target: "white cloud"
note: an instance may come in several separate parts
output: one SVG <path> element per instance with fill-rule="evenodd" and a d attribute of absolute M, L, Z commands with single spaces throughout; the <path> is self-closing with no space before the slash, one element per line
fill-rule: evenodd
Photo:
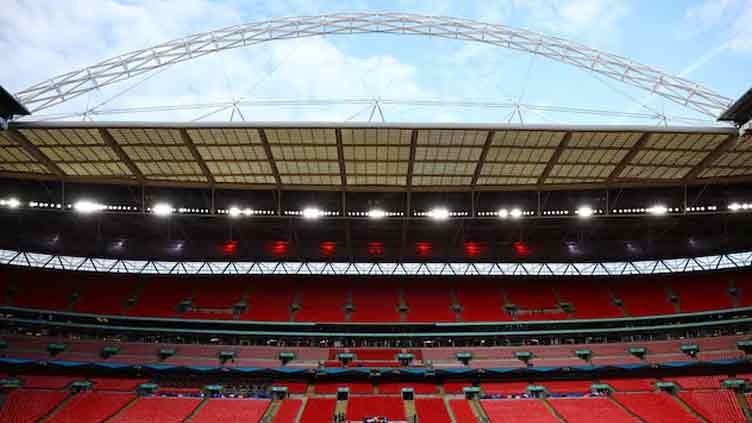
<path fill-rule="evenodd" d="M 745 53 L 752 50 L 752 0 L 705 0 L 699 4 L 688 8 L 685 12 L 685 32 L 690 36 L 703 36 L 707 34 L 718 35 L 722 36 L 721 50 L 728 49 Z"/>

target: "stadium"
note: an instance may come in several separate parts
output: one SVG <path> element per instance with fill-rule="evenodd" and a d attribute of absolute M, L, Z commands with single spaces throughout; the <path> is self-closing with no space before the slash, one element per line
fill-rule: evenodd
<path fill-rule="evenodd" d="M 695 82 L 616 55 L 559 38 L 487 22 L 407 13 L 359 12 L 270 19 L 187 36 L 69 71 L 13 93 L 0 86 L 0 413 L 0 422 L 113 422 L 247 422 L 280 423 L 381 422 L 441 423 L 752 422 L 752 171 L 752 90 L 729 99 Z M 708 121 L 663 120 L 661 124 L 535 123 L 511 120 L 500 122 L 387 122 L 381 108 L 399 101 L 349 102 L 370 112 L 369 121 L 246 121 L 237 101 L 210 105 L 242 120 L 101 120 L 57 110 L 72 101 L 182 63 L 234 49 L 262 49 L 265 43 L 314 37 L 360 37 L 364 34 L 461 40 L 540 57 L 659 98 Z M 114 109 L 100 115 L 144 112 L 144 108 Z"/>

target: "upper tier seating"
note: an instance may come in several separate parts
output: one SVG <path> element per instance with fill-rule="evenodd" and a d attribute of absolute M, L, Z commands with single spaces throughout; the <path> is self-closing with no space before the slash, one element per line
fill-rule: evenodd
<path fill-rule="evenodd" d="M 141 397 L 134 404 L 120 413 L 114 418 L 109 421 L 112 423 L 152 423 L 156 422 L 165 423 L 180 423 L 186 419 L 201 402 L 201 398 L 183 398 L 161 397 Z"/>
<path fill-rule="evenodd" d="M 398 282 L 389 280 L 371 280 L 370 279 L 353 281 L 352 288 L 352 302 L 354 309 L 351 314 L 351 322 L 396 322 L 400 321 L 400 315 L 398 308 L 400 298 Z"/>
<path fill-rule="evenodd" d="M 401 398 L 397 396 L 353 396 L 348 399 L 347 407 L 346 418 L 350 420 L 360 421 L 367 417 L 384 416 L 392 420 L 405 421 L 405 413 L 404 404 Z"/>
<path fill-rule="evenodd" d="M 524 423 L 534 421 L 537 423 L 559 423 L 558 419 L 549 411 L 541 400 L 535 399 L 508 399 L 506 400 L 481 400 L 481 403 L 486 413 L 493 423 Z"/>
<path fill-rule="evenodd" d="M 628 316 L 645 316 L 652 315 L 671 314 L 675 312 L 674 307 L 670 302 L 667 294 L 664 281 L 659 279 L 637 284 L 630 280 L 619 281 L 610 285 L 610 287 L 615 296 L 623 301 L 624 307 Z"/>
<path fill-rule="evenodd" d="M 99 278 L 86 277 L 79 285 L 79 295 L 73 304 L 72 311 L 82 313 L 89 313 L 111 315 L 121 315 L 125 310 L 127 300 L 135 294 L 137 286 L 125 276 L 117 275 L 111 275 L 111 278 L 105 283 Z"/>
<path fill-rule="evenodd" d="M 246 312 L 240 315 L 241 320 L 264 321 L 290 321 L 290 306 L 294 303 L 297 289 L 297 282 L 289 279 L 275 279 L 257 281 L 253 286 L 248 303 L 248 308 Z"/>
<path fill-rule="evenodd" d="M 246 292 L 249 288 L 249 282 L 244 279 L 228 279 L 221 284 L 211 283 L 211 281 L 199 280 L 195 284 L 194 296 L 192 300 L 192 304 L 194 308 L 205 309 L 224 309 L 231 308 L 242 300 Z"/>
<path fill-rule="evenodd" d="M 429 280 L 427 281 L 419 280 L 406 283 L 404 288 L 405 300 L 409 309 L 407 316 L 409 322 L 451 322 L 456 321 L 456 314 L 451 308 L 452 303 L 449 284 L 445 282 Z"/>
<path fill-rule="evenodd" d="M 270 400 L 246 399 L 229 399 L 222 398 L 218 399 L 209 399 L 206 403 L 191 419 L 191 423 L 241 422 L 240 421 L 255 423 L 259 421 L 265 412 L 270 403 Z"/>
<path fill-rule="evenodd" d="M 40 390 L 35 390 L 19 389 L 11 392 L 7 395 L 0 411 L 0 422 L 7 423 L 33 423 L 50 412 L 67 397 L 68 393 L 64 391 Z"/>
<path fill-rule="evenodd" d="M 733 304 L 728 293 L 729 282 L 721 275 L 715 277 L 699 276 L 682 276 L 671 279 L 671 287 L 675 294 L 678 295 L 681 312 L 696 312 L 716 309 L 716 310 L 732 308 Z"/>
<path fill-rule="evenodd" d="M 536 283 L 514 281 L 502 285 L 507 301 L 517 307 L 517 311 L 516 316 L 518 320 L 555 320 L 566 319 L 570 316 L 560 310 L 556 296 L 551 283 L 543 281 Z"/>
<path fill-rule="evenodd" d="M 441 423 L 452 423 L 452 422 L 443 399 L 439 398 L 416 398 L 415 403 L 416 413 L 420 422 Z"/>
<path fill-rule="evenodd" d="M 29 388 L 54 389 L 63 389 L 71 383 L 78 380 L 81 380 L 81 378 L 51 375 L 23 375 L 24 387 Z"/>
<path fill-rule="evenodd" d="M 336 322 L 341 322 L 345 321 L 345 305 L 347 301 L 347 292 L 350 285 L 339 281 L 335 280 L 317 284 L 303 284 L 301 290 L 302 294 L 301 307 L 295 316 L 295 321 Z"/>
<path fill-rule="evenodd" d="M 664 380 L 678 384 L 682 390 L 709 389 L 717 389 L 721 386 L 721 382 L 727 377 L 721 376 L 691 376 L 677 377 L 666 377 Z"/>
<path fill-rule="evenodd" d="M 92 391 L 77 394 L 60 409 L 46 422 L 53 423 L 95 423 L 100 422 L 113 415 L 136 396 L 132 393 L 124 393 L 98 392 Z"/>
<path fill-rule="evenodd" d="M 655 390 L 654 384 L 656 379 L 646 378 L 610 378 L 608 379 L 601 379 L 601 383 L 609 384 L 615 391 L 622 392 L 649 392 Z"/>
<path fill-rule="evenodd" d="M 698 422 L 698 420 L 686 410 L 673 398 L 668 394 L 663 392 L 653 393 L 617 393 L 612 396 L 619 402 L 632 412 L 645 420 L 649 422 L 676 423 L 683 423 Z"/>
<path fill-rule="evenodd" d="M 552 398 L 548 400 L 551 405 L 567 422 L 586 423 L 634 423 L 635 419 L 607 398 L 603 397 L 595 397 L 591 398 Z"/>
<path fill-rule="evenodd" d="M 561 283 L 558 287 L 559 293 L 562 301 L 575 305 L 575 317 L 579 319 L 608 318 L 617 318 L 623 316 L 622 311 L 613 303 L 607 282 L 602 280 L 592 281 L 587 280 L 585 281 L 578 281 L 571 283 Z"/>
<path fill-rule="evenodd" d="M 348 388 L 351 394 L 373 394 L 374 388 L 372 384 L 363 382 L 352 382 L 348 383 L 338 382 L 319 382 L 314 385 L 314 391 L 319 394 L 335 394 L 339 388 Z"/>
<path fill-rule="evenodd" d="M 740 406 L 734 393 L 727 390 L 717 390 L 703 391 L 679 392 L 678 396 L 703 417 L 714 423 L 731 423 L 744 422 L 745 419 Z"/>
<path fill-rule="evenodd" d="M 499 285 L 493 281 L 479 280 L 468 281 L 463 279 L 457 282 L 454 289 L 457 301 L 462 307 L 462 320 L 469 322 L 492 321 L 506 321 L 513 319 L 504 309 L 504 299 Z"/>
<path fill-rule="evenodd" d="M 305 407 L 298 423 L 331 423 L 335 411 L 336 403 L 336 398 L 308 398 L 306 402 Z"/>
<path fill-rule="evenodd" d="M 449 402 L 456 421 L 458 423 L 477 423 L 478 421 L 473 412 L 468 401 L 463 399 L 453 399 L 449 401 Z"/>
<path fill-rule="evenodd" d="M 298 399 L 284 399 L 277 413 L 271 423 L 294 423 L 297 416 L 301 407 L 302 401 Z"/>
<path fill-rule="evenodd" d="M 187 280 L 175 279 L 164 279 L 162 280 L 153 280 L 145 282 L 143 288 L 138 294 L 136 302 L 132 307 L 128 309 L 127 314 L 133 316 L 172 317 L 177 317 L 177 307 L 180 302 L 190 299 L 192 292 L 191 284 Z"/>
<path fill-rule="evenodd" d="M 433 394 L 437 393 L 437 386 L 431 383 L 421 382 L 405 382 L 401 383 L 383 383 L 379 385 L 379 394 L 397 394 L 401 393 L 403 388 L 413 388 L 416 395 L 417 394 Z"/>
<path fill-rule="evenodd" d="M 126 392 L 135 390 L 139 385 L 148 381 L 147 379 L 114 378 L 116 377 L 108 378 L 99 377 L 89 379 L 94 385 L 93 389 L 97 390 L 120 391 Z"/>

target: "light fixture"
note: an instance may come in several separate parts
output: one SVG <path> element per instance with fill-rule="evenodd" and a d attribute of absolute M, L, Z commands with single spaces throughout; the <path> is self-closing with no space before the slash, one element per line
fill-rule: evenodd
<path fill-rule="evenodd" d="M 728 205 L 729 210 L 734 211 L 738 211 L 744 208 L 742 204 L 738 203 L 735 202 Z"/>
<path fill-rule="evenodd" d="M 230 207 L 228 211 L 229 216 L 234 217 L 238 217 L 242 214 L 242 210 L 237 207 Z"/>
<path fill-rule="evenodd" d="M 435 220 L 443 221 L 448 219 L 450 215 L 450 212 L 445 208 L 437 208 L 430 210 L 427 215 L 431 218 Z"/>
<path fill-rule="evenodd" d="M 515 219 L 519 219 L 521 216 L 522 218 L 523 212 L 518 208 L 513 208 L 509 213 L 510 216 Z"/>
<path fill-rule="evenodd" d="M 509 217 L 509 211 L 506 209 L 501 209 L 497 212 L 497 216 L 502 219 L 505 219 Z"/>
<path fill-rule="evenodd" d="M 594 212 L 594 210 L 589 206 L 580 206 L 576 211 L 577 215 L 581 218 L 589 218 L 593 216 Z"/>
<path fill-rule="evenodd" d="M 314 220 L 312 219 L 317 219 L 323 216 L 324 214 L 325 213 L 321 210 L 316 208 L 305 208 L 302 212 L 302 217 L 305 219 Z"/>
<path fill-rule="evenodd" d="M 99 212 L 106 209 L 106 206 L 102 204 L 89 200 L 81 200 L 74 203 L 73 208 L 76 212 L 83 214 L 90 214 L 94 213 Z"/>
<path fill-rule="evenodd" d="M 661 216 L 659 215 L 664 215 L 668 213 L 668 209 L 666 206 L 662 205 L 656 205 L 649 207 L 646 211 L 651 214 Z"/>
<path fill-rule="evenodd" d="M 367 216 L 372 219 L 381 219 L 387 216 L 387 214 L 384 210 L 378 209 L 372 209 L 367 212 Z"/>
<path fill-rule="evenodd" d="M 21 203 L 17 198 L 12 197 L 5 200 L 0 200 L 0 205 L 5 206 L 9 208 L 14 209 L 19 207 Z"/>
<path fill-rule="evenodd" d="M 174 211 L 174 209 L 170 204 L 166 203 L 157 203 L 159 204 L 155 204 L 152 208 L 152 212 L 157 216 L 161 216 L 162 217 L 171 215 Z"/>

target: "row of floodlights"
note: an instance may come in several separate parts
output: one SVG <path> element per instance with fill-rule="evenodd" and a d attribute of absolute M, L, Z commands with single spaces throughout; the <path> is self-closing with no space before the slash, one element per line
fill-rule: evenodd
<path fill-rule="evenodd" d="M 82 214 L 89 214 L 105 211 L 139 211 L 136 206 L 106 205 L 90 200 L 81 200 L 71 204 L 64 205 L 60 203 L 32 202 L 27 203 L 30 208 L 71 209 Z M 192 208 L 175 208 L 167 203 L 157 203 L 145 210 L 157 216 L 168 216 L 176 212 L 183 214 L 210 214 L 210 209 Z M 612 209 L 612 214 L 632 214 L 645 213 L 657 216 L 682 212 L 680 207 L 668 207 L 658 204 L 647 208 L 634 208 Z M 478 217 L 497 217 L 501 219 L 517 219 L 528 216 L 535 216 L 534 211 L 517 208 L 508 209 L 504 208 L 497 211 L 482 211 L 478 213 Z M 542 212 L 542 216 L 568 216 L 573 214 L 581 218 L 587 218 L 605 213 L 603 209 L 595 209 L 584 204 L 572 212 L 568 210 L 547 210 Z M 428 211 L 415 212 L 416 217 L 427 217 L 431 219 L 440 221 L 455 217 L 466 217 L 470 215 L 467 211 L 451 211 L 445 208 L 435 208 Z M 339 216 L 340 212 L 322 210 L 315 207 L 308 207 L 301 210 L 288 210 L 283 213 L 288 216 L 299 216 L 305 219 L 313 220 L 324 217 Z M 276 214 L 273 210 L 256 210 L 248 208 L 233 207 L 217 210 L 217 214 L 225 214 L 231 217 L 270 216 Z M 349 212 L 348 216 L 365 217 L 373 219 L 382 219 L 388 217 L 399 217 L 404 216 L 404 212 L 390 212 L 380 209 L 373 209 L 366 212 L 361 211 Z M 22 202 L 16 198 L 0 199 L 0 207 L 15 209 L 21 206 Z M 752 211 L 752 203 L 739 203 L 735 202 L 728 205 L 728 209 L 733 212 L 742 211 Z M 687 207 L 686 212 L 714 212 L 718 210 L 717 205 Z"/>

